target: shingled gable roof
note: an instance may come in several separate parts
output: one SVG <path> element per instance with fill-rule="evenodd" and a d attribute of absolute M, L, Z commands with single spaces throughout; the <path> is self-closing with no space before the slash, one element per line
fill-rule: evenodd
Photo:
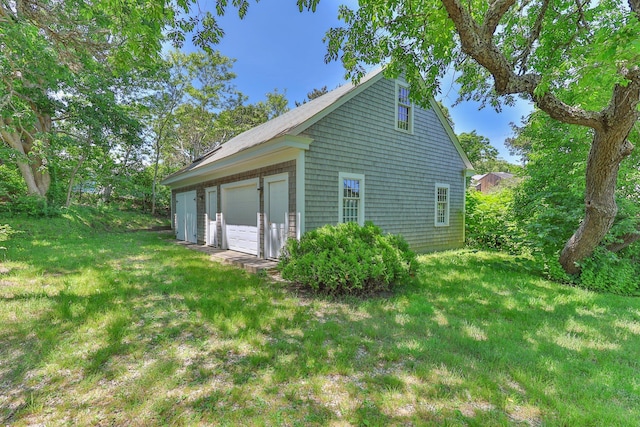
<path fill-rule="evenodd" d="M 161 183 L 165 185 L 169 185 L 194 176 L 198 174 L 200 170 L 210 170 L 215 167 L 213 163 L 232 156 L 244 151 L 284 136 L 296 136 L 302 133 L 311 126 L 383 77 L 383 69 L 380 68 L 364 76 L 356 86 L 350 82 L 260 125 L 246 131 L 238 135 L 191 164 L 164 179 Z M 474 169 L 462 149 L 454 132 L 435 101 L 432 99 L 430 103 L 435 112 L 465 164 L 467 171 Z"/>
<path fill-rule="evenodd" d="M 284 135 L 298 135 L 312 125 L 382 77 L 382 69 L 378 69 L 364 76 L 356 86 L 350 82 L 260 125 L 241 133 L 207 155 L 164 179 L 164 184 L 178 180 L 181 176 L 248 149 L 273 140 Z"/>

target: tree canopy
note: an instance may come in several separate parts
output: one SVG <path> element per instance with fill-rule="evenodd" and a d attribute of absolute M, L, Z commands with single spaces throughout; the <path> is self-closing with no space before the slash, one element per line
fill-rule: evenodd
<path fill-rule="evenodd" d="M 339 15 L 346 25 L 328 31 L 328 60 L 341 60 L 350 75 L 356 79 L 364 73 L 363 64 L 386 63 L 387 76 L 403 74 L 411 84 L 414 100 L 422 101 L 438 92 L 440 80 L 452 70 L 456 73 L 462 99 L 472 99 L 497 108 L 512 103 L 516 95 L 532 101 L 537 107 L 559 122 L 583 126 L 591 130 L 583 143 L 589 146 L 585 171 L 584 214 L 579 227 L 567 241 L 560 255 L 560 262 L 567 273 L 580 273 L 579 262 L 592 254 L 611 228 L 617 213 L 615 195 L 620 164 L 634 149 L 627 137 L 639 117 L 640 87 L 640 1 L 609 0 L 598 2 L 536 0 L 532 1 L 500 0 L 491 2 L 479 1 L 444 0 L 389 2 L 378 0 L 361 0 L 356 11 L 342 5 Z M 319 0 L 298 1 L 300 7 L 315 7 Z"/>
<path fill-rule="evenodd" d="M 139 137 L 139 126 L 124 106 L 133 86 L 141 91 L 141 76 L 152 73 L 161 60 L 162 43 L 168 39 L 178 46 L 183 44 L 188 33 L 193 33 L 193 44 L 210 52 L 210 46 L 219 40 L 223 33 L 210 11 L 201 12 L 195 0 L 164 1 L 138 0 L 123 2 L 111 0 L 88 1 L 84 0 L 2 0 L 0 5 L 0 140 L 9 150 L 7 157 L 18 164 L 29 193 L 43 197 L 49 192 L 54 155 L 50 150 L 52 139 L 62 136 L 76 140 L 76 145 L 91 145 L 114 137 L 127 139 L 129 143 Z M 246 13 L 248 1 L 234 0 L 233 4 L 241 17 Z M 223 13 L 227 5 L 227 0 L 216 0 L 216 13 Z"/>

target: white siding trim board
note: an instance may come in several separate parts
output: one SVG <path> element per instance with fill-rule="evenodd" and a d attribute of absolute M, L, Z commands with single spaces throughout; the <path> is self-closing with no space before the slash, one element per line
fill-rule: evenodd
<path fill-rule="evenodd" d="M 296 161 L 296 205 L 297 209 L 296 228 L 296 237 L 299 241 L 305 230 L 305 207 L 306 203 L 305 196 L 305 151 L 300 149 Z"/>
<path fill-rule="evenodd" d="M 313 140 L 307 136 L 286 135 L 263 144 L 245 150 L 210 164 L 183 173 L 174 177 L 170 176 L 161 183 L 175 189 L 213 179 L 267 166 L 289 160 L 296 159 L 300 151 L 306 151 Z"/>

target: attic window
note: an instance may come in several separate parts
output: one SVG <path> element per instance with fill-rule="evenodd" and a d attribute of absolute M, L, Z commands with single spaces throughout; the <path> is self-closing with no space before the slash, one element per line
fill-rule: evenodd
<path fill-rule="evenodd" d="M 402 83 L 396 82 L 396 129 L 402 131 L 412 133 L 413 131 L 413 109 L 410 98 L 410 90 L 408 86 Z"/>

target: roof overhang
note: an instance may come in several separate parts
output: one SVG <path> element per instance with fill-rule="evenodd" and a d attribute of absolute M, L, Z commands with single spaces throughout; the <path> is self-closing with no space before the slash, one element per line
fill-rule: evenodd
<path fill-rule="evenodd" d="M 243 170 L 252 169 L 276 163 L 290 157 L 294 158 L 301 150 L 308 150 L 313 139 L 305 136 L 295 135 L 283 135 L 261 144 L 236 153 L 229 156 L 184 172 L 172 175 L 160 182 L 173 189 L 195 184 L 204 180 L 232 174 L 238 172 L 237 168 L 242 167 Z"/>

